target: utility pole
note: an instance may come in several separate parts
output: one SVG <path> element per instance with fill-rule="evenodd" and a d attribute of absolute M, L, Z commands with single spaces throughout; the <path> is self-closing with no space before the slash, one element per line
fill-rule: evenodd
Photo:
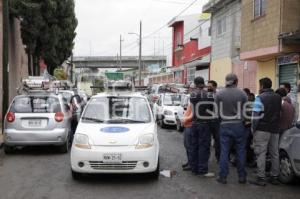
<path fill-rule="evenodd" d="M 142 21 L 140 21 L 140 27 L 139 42 L 139 86 L 141 86 L 141 77 L 142 63 L 142 59 L 141 61 L 142 57 Z"/>
<path fill-rule="evenodd" d="M 122 35 L 120 35 L 120 55 L 119 66 L 120 72 L 122 69 L 122 42 L 125 40 L 122 40 Z"/>
<path fill-rule="evenodd" d="M 73 51 L 71 55 L 70 66 L 71 66 L 70 71 L 70 77 L 72 85 L 73 83 Z M 76 86 L 77 86 L 77 85 L 76 84 Z"/>
<path fill-rule="evenodd" d="M 3 0 L 3 6 L 2 4 L 3 12 L 3 56 L 3 67 L 2 76 L 3 74 L 2 81 L 3 87 L 2 98 L 3 96 L 2 103 L 2 118 L 4 119 L 8 108 L 9 98 L 9 66 L 8 57 L 9 55 L 8 50 L 9 46 L 8 42 L 9 32 L 9 0 Z"/>

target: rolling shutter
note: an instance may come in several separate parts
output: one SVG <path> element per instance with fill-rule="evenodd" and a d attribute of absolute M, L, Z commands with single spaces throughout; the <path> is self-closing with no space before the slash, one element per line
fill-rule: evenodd
<path fill-rule="evenodd" d="M 281 84 L 285 82 L 289 82 L 290 83 L 292 88 L 292 92 L 297 93 L 297 86 L 298 66 L 297 64 L 290 64 L 288 65 L 284 65 L 280 66 L 279 71 L 279 83 Z"/>

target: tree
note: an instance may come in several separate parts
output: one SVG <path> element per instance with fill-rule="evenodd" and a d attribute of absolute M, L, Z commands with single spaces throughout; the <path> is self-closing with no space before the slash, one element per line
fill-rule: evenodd
<path fill-rule="evenodd" d="M 76 35 L 75 30 L 77 26 L 77 21 L 74 9 L 75 7 L 74 0 L 14 0 L 12 3 L 12 8 L 16 14 L 21 20 L 21 24 L 22 38 L 23 42 L 26 46 L 27 53 L 33 56 L 34 67 L 38 67 L 38 60 L 43 58 L 48 68 L 48 72 L 53 75 L 54 69 L 62 64 L 67 59 L 71 56 L 74 45 L 74 39 Z"/>

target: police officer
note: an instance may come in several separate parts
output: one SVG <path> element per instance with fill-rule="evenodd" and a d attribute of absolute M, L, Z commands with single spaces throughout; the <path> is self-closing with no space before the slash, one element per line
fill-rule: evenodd
<path fill-rule="evenodd" d="M 209 122 L 214 118 L 212 113 L 214 108 L 213 104 L 214 100 L 212 96 L 209 96 L 208 92 L 204 90 L 205 85 L 203 77 L 198 77 L 194 79 L 195 89 L 191 94 L 190 100 L 193 108 L 193 114 L 191 132 L 192 136 L 191 143 L 191 156 L 190 165 L 193 173 L 200 176 L 207 177 L 214 177 L 214 173 L 208 173 L 208 162 L 210 155 L 211 135 L 209 127 Z"/>

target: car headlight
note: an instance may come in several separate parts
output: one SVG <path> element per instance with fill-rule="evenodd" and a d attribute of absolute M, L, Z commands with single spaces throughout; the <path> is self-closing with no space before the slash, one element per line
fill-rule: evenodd
<path fill-rule="evenodd" d="M 169 110 L 165 110 L 164 113 L 164 115 L 173 115 L 173 112 Z"/>
<path fill-rule="evenodd" d="M 152 147 L 154 143 L 154 134 L 147 134 L 140 136 L 138 142 L 137 146 L 136 144 L 136 149 L 143 149 Z"/>
<path fill-rule="evenodd" d="M 75 134 L 74 141 L 74 145 L 79 148 L 84 149 L 91 149 L 91 147 L 89 143 L 89 137 L 87 135 L 81 134 Z"/>

